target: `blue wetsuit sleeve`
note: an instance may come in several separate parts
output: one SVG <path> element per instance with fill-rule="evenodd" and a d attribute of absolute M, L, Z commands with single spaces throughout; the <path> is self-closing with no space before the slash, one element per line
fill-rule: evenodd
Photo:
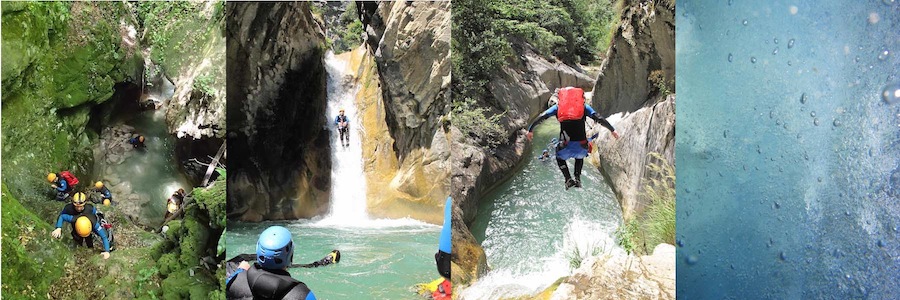
<path fill-rule="evenodd" d="M 56 188 L 59 192 L 63 192 L 67 190 L 68 186 L 68 183 L 64 180 L 59 180 L 59 184 L 57 188 Z"/>
<path fill-rule="evenodd" d="M 245 271 L 247 271 L 242 268 L 237 268 L 231 275 L 231 276 L 227 278 L 226 283 L 226 285 L 229 285 L 233 279 L 237 277 L 237 275 Z"/>
<path fill-rule="evenodd" d="M 95 224 L 94 228 L 94 232 L 101 238 L 103 244 L 104 250 L 104 252 L 110 252 L 110 245 L 108 236 L 105 229 L 102 228 L 99 224 Z"/>
<path fill-rule="evenodd" d="M 233 272 L 226 280 L 226 285 L 230 284 L 233 279 L 240 273 L 244 271 L 244 269 L 240 268 L 239 268 Z"/>
<path fill-rule="evenodd" d="M 306 300 L 317 300 L 317 299 L 313 292 L 312 291 L 308 291 L 310 292 L 307 295 Z"/>
<path fill-rule="evenodd" d="M 57 221 L 56 228 L 62 228 L 64 222 L 72 223 L 74 219 L 74 217 L 73 215 L 65 214 L 61 213 Z"/>
<path fill-rule="evenodd" d="M 439 250 L 449 254 L 452 248 L 451 237 L 451 221 L 452 201 L 452 197 L 448 197 L 446 200 L 443 225 L 439 242 Z"/>
<path fill-rule="evenodd" d="M 532 132 L 534 127 L 538 124 L 551 116 L 557 115 L 558 107 L 557 105 L 553 105 L 541 114 L 534 122 L 529 125 L 528 130 L 530 132 Z"/>
<path fill-rule="evenodd" d="M 606 128 L 611 131 L 615 131 L 614 127 L 604 118 L 599 115 L 593 108 L 586 104 L 585 105 L 585 111 L 586 115 L 597 122 L 602 126 Z"/>
<path fill-rule="evenodd" d="M 334 123 L 336 126 L 339 122 L 340 118 L 338 115 L 336 118 L 335 116 Z"/>

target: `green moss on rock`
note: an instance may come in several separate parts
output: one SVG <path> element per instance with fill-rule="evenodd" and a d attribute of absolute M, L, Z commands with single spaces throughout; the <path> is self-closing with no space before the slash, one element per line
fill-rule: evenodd
<path fill-rule="evenodd" d="M 53 230 L 53 226 L 40 218 L 21 205 L 19 201 L 10 194 L 5 183 L 2 183 L 2 251 L 3 255 L 2 264 L 2 295 L 14 299 L 41 299 L 45 298 L 52 282 L 60 277 L 67 252 L 63 244 L 52 239 L 49 234 Z"/>

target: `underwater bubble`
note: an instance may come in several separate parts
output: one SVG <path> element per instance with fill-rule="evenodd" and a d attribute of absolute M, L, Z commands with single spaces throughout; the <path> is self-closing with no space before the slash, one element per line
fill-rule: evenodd
<path fill-rule="evenodd" d="M 885 245 L 886 244 L 882 241 L 884 240 L 878 240 L 877 242 L 877 246 L 883 248 Z"/>
<path fill-rule="evenodd" d="M 778 55 L 777 54 L 779 50 L 779 48 L 777 47 L 773 50 L 772 54 L 774 55 Z"/>
<path fill-rule="evenodd" d="M 728 0 L 728 2 L 727 2 L 730 7 L 733 3 L 733 0 Z"/>
<path fill-rule="evenodd" d="M 689 265 L 695 265 L 699 260 L 697 256 L 695 255 L 689 255 L 686 259 L 686 263 Z"/>
<path fill-rule="evenodd" d="M 792 66 L 792 61 L 788 60 L 790 61 L 787 61 L 787 65 L 790 66 Z"/>
<path fill-rule="evenodd" d="M 748 22 L 745 18 L 742 22 L 742 23 L 744 26 L 748 25 Z"/>
<path fill-rule="evenodd" d="M 890 54 L 891 54 L 889 50 L 885 49 L 882 49 L 879 53 L 877 57 L 878 59 L 882 61 L 887 59 Z"/>
<path fill-rule="evenodd" d="M 755 64 L 757 60 L 755 57 L 751 57 L 751 63 L 754 63 Z"/>
<path fill-rule="evenodd" d="M 770 111 L 769 115 L 770 119 L 774 118 L 774 110 L 770 110 Z"/>
<path fill-rule="evenodd" d="M 889 84 L 883 88 L 882 93 L 882 98 L 887 104 L 892 104 L 900 102 L 900 82 L 898 82 Z"/>
<path fill-rule="evenodd" d="M 823 178 L 822 177 L 818 177 L 817 180 L 820 184 L 823 180 Z"/>
<path fill-rule="evenodd" d="M 793 48 L 795 41 L 794 39 L 790 39 L 788 42 L 788 46 L 789 50 L 791 48 Z"/>
<path fill-rule="evenodd" d="M 860 57 L 858 56 L 856 56 L 854 60 L 857 64 L 860 60 Z"/>
<path fill-rule="evenodd" d="M 887 5 L 892 5 L 897 2 L 896 1 L 896 0 L 883 0 L 882 2 Z"/>
<path fill-rule="evenodd" d="M 728 62 L 732 62 L 733 60 L 733 56 L 730 52 L 728 55 Z"/>
<path fill-rule="evenodd" d="M 787 257 L 785 252 L 783 251 L 781 251 L 779 255 L 780 260 L 785 261 Z"/>
<path fill-rule="evenodd" d="M 679 239 L 676 242 L 676 243 L 678 246 L 679 247 L 684 247 L 684 243 L 683 240 Z"/>
<path fill-rule="evenodd" d="M 776 201 L 774 202 L 774 206 L 776 209 L 780 209 L 781 205 L 778 201 Z"/>
<path fill-rule="evenodd" d="M 808 95 L 805 93 L 803 93 L 800 100 L 801 104 L 806 104 L 806 103 L 808 99 Z"/>
<path fill-rule="evenodd" d="M 819 126 L 820 123 L 818 118 L 815 118 L 813 123 L 814 123 L 815 126 Z"/>
<path fill-rule="evenodd" d="M 835 119 L 833 122 L 833 126 L 836 127 L 840 127 L 842 124 L 840 120 Z"/>
<path fill-rule="evenodd" d="M 811 117 L 816 117 L 816 115 L 815 111 L 811 111 L 810 114 Z"/>
<path fill-rule="evenodd" d="M 778 44 L 778 40 L 777 37 L 775 38 L 773 38 L 774 44 Z"/>

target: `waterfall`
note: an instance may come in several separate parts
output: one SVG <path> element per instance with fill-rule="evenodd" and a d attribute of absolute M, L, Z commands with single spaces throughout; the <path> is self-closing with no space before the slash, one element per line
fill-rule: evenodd
<path fill-rule="evenodd" d="M 336 57 L 332 52 L 328 52 L 325 59 L 328 76 L 327 83 L 327 125 L 331 135 L 330 141 L 332 150 L 331 197 L 331 207 L 328 215 L 322 221 L 327 223 L 350 224 L 367 220 L 368 216 L 366 212 L 366 179 L 363 172 L 362 155 L 362 144 L 360 140 L 361 124 L 355 102 L 356 95 L 359 89 L 357 83 L 351 80 L 346 71 L 348 62 L 342 57 Z M 340 109 L 344 109 L 349 121 L 349 146 L 343 146 L 340 140 L 334 120 Z"/>

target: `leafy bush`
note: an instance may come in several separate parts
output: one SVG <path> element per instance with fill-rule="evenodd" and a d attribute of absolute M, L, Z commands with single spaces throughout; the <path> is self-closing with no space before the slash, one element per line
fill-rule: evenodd
<path fill-rule="evenodd" d="M 630 253 L 648 254 L 654 246 L 663 243 L 674 244 L 675 240 L 675 171 L 674 166 L 667 161 L 663 156 L 657 153 L 649 153 L 657 163 L 652 163 L 647 166 L 652 175 L 648 184 L 644 186 L 643 196 L 650 202 L 643 215 L 627 221 L 616 232 L 617 243 Z"/>
<path fill-rule="evenodd" d="M 463 132 L 476 139 L 481 144 L 491 148 L 495 147 L 503 142 L 506 134 L 499 122 L 503 114 L 487 115 L 491 112 L 486 108 L 473 105 L 471 100 L 467 101 L 463 100 L 455 103 L 451 122 Z"/>

